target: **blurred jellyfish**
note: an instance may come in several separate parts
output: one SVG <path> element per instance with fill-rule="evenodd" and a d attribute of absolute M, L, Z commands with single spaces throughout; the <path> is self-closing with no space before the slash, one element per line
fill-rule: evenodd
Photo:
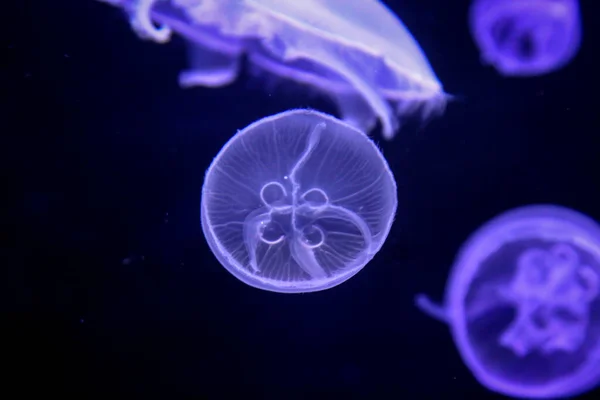
<path fill-rule="evenodd" d="M 508 76 L 534 76 L 554 71 L 569 63 L 579 50 L 581 39 L 581 24 L 578 0 L 473 0 L 470 12 L 470 24 L 473 37 L 481 52 L 482 61 L 493 65 L 502 74 Z"/>
<path fill-rule="evenodd" d="M 372 130 L 378 119 L 381 123 L 383 136 L 391 140 L 400 126 L 399 117 L 415 114 L 425 119 L 443 113 L 447 96 L 418 44 L 397 17 L 378 0 L 304 0 L 300 1 L 254 0 L 101 0 L 122 8 L 129 12 L 132 28 L 142 37 L 162 43 L 168 41 L 172 30 L 184 37 L 189 43 L 189 68 L 181 73 L 179 80 L 183 87 L 195 86 L 218 87 L 231 83 L 239 74 L 241 56 L 245 53 L 251 65 L 276 76 L 292 80 L 319 90 L 333 99 L 345 121 L 365 132 Z M 162 25 L 155 28 L 154 22 Z"/>
<path fill-rule="evenodd" d="M 511 210 L 487 223 L 474 234 L 462 248 L 448 282 L 443 307 L 434 304 L 424 295 L 417 296 L 417 304 L 423 311 L 449 324 L 456 344 L 465 363 L 480 382 L 490 389 L 508 396 L 532 398 L 558 398 L 578 395 L 598 384 L 600 379 L 600 227 L 586 216 L 562 207 L 539 205 Z"/>
<path fill-rule="evenodd" d="M 203 232 L 212 251 L 225 268 L 244 283 L 261 289 L 278 292 L 309 292 L 327 289 L 346 281 L 364 267 L 381 248 L 390 230 L 397 204 L 396 184 L 386 161 L 373 142 L 362 132 L 328 115 L 309 110 L 292 110 L 259 120 L 239 132 L 225 145 L 207 170 L 202 190 L 201 217 Z"/>

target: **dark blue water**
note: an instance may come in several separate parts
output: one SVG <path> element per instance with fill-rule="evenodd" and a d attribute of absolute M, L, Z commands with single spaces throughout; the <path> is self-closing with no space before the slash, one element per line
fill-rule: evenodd
<path fill-rule="evenodd" d="M 598 106 L 598 5 L 590 0 L 582 0 L 584 36 L 581 52 L 570 65 L 556 73 L 530 79 L 506 79 L 481 64 L 467 27 L 468 0 L 388 1 L 420 43 L 447 92 L 459 96 L 443 116 L 424 127 L 410 125 L 391 142 L 379 142 L 399 184 L 399 207 L 395 224 L 383 249 L 358 275 L 332 290 L 304 295 L 285 295 L 256 290 L 237 281 L 215 260 L 201 232 L 199 214 L 200 192 L 205 169 L 231 135 L 259 118 L 296 107 L 313 107 L 333 114 L 335 110 L 327 100 L 286 85 L 263 91 L 264 82 L 245 75 L 232 85 L 219 90 L 178 88 L 176 76 L 186 62 L 184 44 L 179 38 L 164 46 L 138 40 L 119 10 L 91 0 L 35 1 L 11 1 L 3 7 L 3 84 L 2 170 L 6 216 L 2 230 L 2 256 L 7 286 L 3 303 L 4 381 L 14 384 L 20 394 L 40 389 L 46 394 L 62 394 L 164 397 L 294 399 L 300 398 L 431 399 L 497 398 L 477 382 L 464 365 L 446 328 L 420 313 L 413 305 L 413 295 L 423 291 L 441 297 L 455 254 L 468 235 L 492 217 L 508 209 L 532 203 L 552 203 L 574 208 L 600 221 L 600 124 Z"/>

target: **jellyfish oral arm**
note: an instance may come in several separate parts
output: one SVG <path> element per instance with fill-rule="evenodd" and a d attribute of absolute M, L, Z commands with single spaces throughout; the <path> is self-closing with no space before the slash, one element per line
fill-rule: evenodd
<path fill-rule="evenodd" d="M 310 134 L 308 138 L 307 148 L 301 156 L 289 174 L 289 178 L 293 185 L 293 196 L 297 198 L 299 186 L 296 180 L 296 174 L 298 170 L 302 167 L 316 147 L 320 140 L 321 135 L 323 131 L 326 127 L 325 123 L 321 122 L 315 126 L 313 130 Z"/>
<path fill-rule="evenodd" d="M 169 41 L 173 32 L 168 25 L 163 25 L 156 27 L 153 23 L 151 15 L 152 9 L 157 2 L 162 0 L 99 0 L 99 1 L 123 8 L 129 14 L 131 26 L 136 33 L 140 38 L 152 40 L 158 43 L 165 43 Z"/>
<path fill-rule="evenodd" d="M 423 294 L 418 294 L 415 298 L 415 305 L 423 312 L 429 316 L 441 322 L 448 323 L 448 314 L 445 308 L 439 304 L 435 303 L 427 296 Z"/>
<path fill-rule="evenodd" d="M 590 318 L 589 304 L 598 294 L 598 276 L 589 266 L 580 264 L 579 256 L 571 246 L 561 242 L 548 251 L 540 249 L 529 249 L 519 257 L 517 271 L 510 285 L 506 290 L 506 295 L 517 309 L 517 317 L 503 333 L 498 341 L 501 345 L 512 350 L 517 355 L 523 357 L 536 350 L 546 354 L 561 351 L 572 353 L 578 350 L 583 343 Z"/>
<path fill-rule="evenodd" d="M 260 228 L 270 221 L 270 216 L 266 213 L 261 213 L 260 210 L 257 212 L 249 215 L 244 223 L 244 239 L 247 249 L 249 257 L 249 265 L 254 272 L 259 272 L 260 268 L 257 262 L 256 253 L 256 249 L 260 241 Z"/>
<path fill-rule="evenodd" d="M 318 278 L 323 279 L 327 277 L 325 270 L 320 265 L 316 258 L 312 249 L 304 245 L 301 238 L 293 238 L 290 248 L 294 259 L 300 268 L 312 278 Z"/>
<path fill-rule="evenodd" d="M 216 51 L 206 47 L 189 44 L 189 51 L 190 67 L 186 70 L 182 71 L 179 76 L 179 83 L 181 87 L 186 88 L 197 86 L 209 87 L 213 88 L 220 87 L 230 84 L 237 78 L 240 68 L 240 62 L 239 55 L 235 54 L 229 54 L 222 51 Z"/>
<path fill-rule="evenodd" d="M 159 43 L 165 43 L 169 41 L 172 33 L 171 29 L 168 26 L 164 25 L 157 28 L 153 24 L 151 17 L 151 9 L 158 0 L 138 0 L 136 3 L 135 9 L 131 16 L 130 22 L 133 29 L 141 38 L 154 40 Z"/>

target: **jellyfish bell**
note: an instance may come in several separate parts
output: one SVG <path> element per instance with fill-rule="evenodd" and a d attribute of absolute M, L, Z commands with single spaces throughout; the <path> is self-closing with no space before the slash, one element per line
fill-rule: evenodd
<path fill-rule="evenodd" d="M 581 19 L 578 0 L 473 0 L 469 15 L 469 19 L 472 35 L 481 53 L 481 58 L 484 63 L 492 65 L 502 74 L 508 76 L 532 76 L 544 74 L 558 70 L 570 62 L 578 52 L 581 42 Z"/>
<path fill-rule="evenodd" d="M 374 143 L 364 133 L 333 117 L 313 110 L 291 110 L 257 121 L 235 134 L 222 149 L 207 170 L 202 190 L 201 221 L 204 235 L 213 253 L 226 269 L 244 283 L 263 290 L 288 293 L 319 291 L 336 286 L 358 273 L 380 250 L 390 230 L 397 204 L 396 184 L 386 161 Z"/>
<path fill-rule="evenodd" d="M 560 398 L 578 395 L 600 384 L 600 226 L 586 216 L 572 210 L 557 206 L 535 205 L 509 211 L 490 221 L 473 234 L 460 251 L 447 284 L 443 306 L 435 305 L 426 295 L 417 295 L 416 305 L 427 314 L 448 324 L 457 347 L 465 363 L 480 383 L 492 390 L 512 397 L 539 398 Z"/>
<path fill-rule="evenodd" d="M 241 57 L 245 54 L 251 64 L 269 73 L 316 89 L 332 98 L 344 120 L 363 131 L 371 131 L 379 120 L 381 124 L 383 137 L 392 139 L 400 127 L 403 116 L 418 115 L 426 120 L 443 113 L 448 98 L 420 47 L 403 24 L 384 4 L 377 0 L 305 0 L 301 1 L 245 0 L 100 0 L 124 8 L 131 16 L 131 26 L 141 37 L 161 43 L 168 41 L 172 32 L 176 32 L 190 42 L 189 67 L 180 74 L 180 84 L 185 87 L 196 86 L 218 87 L 232 82 L 239 74 Z"/>

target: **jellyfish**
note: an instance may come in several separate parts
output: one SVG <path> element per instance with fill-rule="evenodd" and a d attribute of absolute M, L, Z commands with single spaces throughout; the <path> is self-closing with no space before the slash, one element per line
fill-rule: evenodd
<path fill-rule="evenodd" d="M 470 24 L 472 35 L 481 53 L 481 58 L 484 63 L 493 65 L 503 76 L 535 76 L 555 71 L 569 63 L 579 50 L 581 39 L 581 21 L 578 0 L 473 0 L 470 12 Z"/>
<path fill-rule="evenodd" d="M 391 140 L 399 129 L 402 116 L 415 115 L 426 120 L 443 113 L 448 98 L 422 50 L 403 24 L 384 4 L 377 0 L 305 0 L 299 1 L 255 0 L 100 0 L 125 9 L 130 16 L 131 26 L 140 37 L 161 43 L 168 42 L 172 32 L 178 32 L 189 44 L 189 67 L 180 73 L 179 82 L 182 87 L 200 86 L 207 87 L 219 87 L 234 82 L 241 70 L 241 58 L 245 54 L 250 66 L 271 75 L 293 81 L 314 89 L 330 97 L 344 120 L 362 131 L 369 132 L 380 122 L 384 138 Z"/>
<path fill-rule="evenodd" d="M 214 255 L 229 272 L 246 284 L 264 290 L 287 293 L 320 291 L 336 286 L 358 273 L 381 248 L 390 230 L 397 205 L 396 183 L 386 160 L 368 136 L 334 117 L 312 110 L 296 109 L 261 119 L 235 134 L 224 146 L 207 170 L 202 190 L 201 207 L 201 222 L 204 235 Z"/>
<path fill-rule="evenodd" d="M 465 363 L 480 383 L 492 390 L 508 396 L 523 398 L 561 398 L 579 395 L 600 383 L 600 226 L 589 218 L 575 211 L 555 205 L 532 205 L 509 211 L 490 221 L 473 234 L 459 253 L 447 285 L 443 307 L 435 304 L 424 295 L 417 295 L 417 306 L 428 314 L 449 324 L 454 340 Z"/>

